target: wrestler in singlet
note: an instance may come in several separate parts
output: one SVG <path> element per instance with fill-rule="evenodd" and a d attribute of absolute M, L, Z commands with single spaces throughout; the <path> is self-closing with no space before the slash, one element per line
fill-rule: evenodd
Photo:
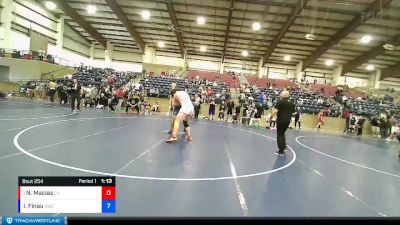
<path fill-rule="evenodd" d="M 181 106 L 173 122 L 173 131 L 171 135 L 170 139 L 166 140 L 166 142 L 172 142 L 177 141 L 177 133 L 179 129 L 179 125 L 180 121 L 182 121 L 186 132 L 186 139 L 188 140 L 192 140 L 191 133 L 188 121 L 192 118 L 194 117 L 194 107 L 192 102 L 188 93 L 184 91 L 177 91 L 174 88 L 171 92 L 172 96 L 171 101 L 172 105 L 175 109 L 176 106 Z"/>

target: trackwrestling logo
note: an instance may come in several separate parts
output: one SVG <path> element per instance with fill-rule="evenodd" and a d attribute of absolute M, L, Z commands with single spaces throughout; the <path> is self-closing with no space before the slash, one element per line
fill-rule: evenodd
<path fill-rule="evenodd" d="M 64 225 L 65 219 L 64 221 L 64 217 L 3 217 L 2 220 L 0 220 L 4 225 L 8 224 L 11 225 L 20 225 L 43 224 L 62 225 Z"/>

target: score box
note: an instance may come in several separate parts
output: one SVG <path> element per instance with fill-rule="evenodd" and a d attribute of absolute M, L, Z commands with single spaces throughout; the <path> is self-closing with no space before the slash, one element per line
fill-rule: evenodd
<path fill-rule="evenodd" d="M 116 182 L 115 177 L 18 177 L 18 212 L 21 213 L 116 213 Z"/>

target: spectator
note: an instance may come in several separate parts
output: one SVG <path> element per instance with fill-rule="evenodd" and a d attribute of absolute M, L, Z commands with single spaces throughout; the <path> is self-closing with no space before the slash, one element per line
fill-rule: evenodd
<path fill-rule="evenodd" d="M 360 136 L 362 135 L 362 131 L 365 120 L 364 116 L 362 115 L 360 115 L 357 121 L 357 126 L 356 124 L 357 131 L 357 135 Z"/>
<path fill-rule="evenodd" d="M 272 116 L 271 112 L 270 114 L 267 115 L 267 123 L 269 123 L 269 127 L 266 128 L 273 129 L 276 127 L 276 116 Z"/>
<path fill-rule="evenodd" d="M 119 99 L 117 95 L 115 94 L 117 93 L 114 94 L 112 99 L 108 105 L 108 107 L 112 110 L 110 111 L 115 111 L 115 106 L 117 106 L 119 102 Z"/>
<path fill-rule="evenodd" d="M 207 95 L 207 102 L 210 102 L 210 100 L 213 95 L 213 91 L 210 86 L 209 88 L 208 86 Z"/>
<path fill-rule="evenodd" d="M 160 112 L 159 107 L 159 105 L 157 101 L 153 104 L 153 105 L 151 109 L 151 111 L 156 112 Z"/>
<path fill-rule="evenodd" d="M 140 113 L 139 102 L 140 100 L 138 96 L 131 96 L 128 100 L 128 102 L 125 109 L 126 113 L 128 113 L 129 109 L 135 109 L 137 112 L 138 115 Z"/>
<path fill-rule="evenodd" d="M 242 117 L 242 123 L 243 125 L 247 125 L 248 127 L 250 120 L 251 116 L 251 112 L 249 108 L 246 106 L 244 106 Z"/>
<path fill-rule="evenodd" d="M 253 113 L 249 123 L 250 126 L 254 126 L 256 123 L 258 127 L 259 125 L 260 127 L 261 111 L 259 111 L 256 107 L 253 111 Z"/>
<path fill-rule="evenodd" d="M 380 131 L 381 139 L 386 139 L 388 138 L 389 130 L 391 127 L 390 121 L 388 120 L 386 115 L 384 114 L 382 114 L 380 120 Z"/>
<path fill-rule="evenodd" d="M 57 82 L 56 84 L 55 80 L 51 80 L 48 86 L 49 90 L 48 94 L 50 98 L 50 101 L 53 102 L 54 102 L 54 95 L 56 91 L 57 87 Z"/>
<path fill-rule="evenodd" d="M 357 122 L 357 118 L 355 114 L 350 114 L 349 123 L 349 133 L 353 133 L 355 131 Z"/>
<path fill-rule="evenodd" d="M 209 111 L 208 116 L 209 114 L 209 119 L 211 118 L 212 121 L 215 114 L 215 105 L 216 107 L 214 99 L 211 99 L 211 101 L 209 105 Z"/>
<path fill-rule="evenodd" d="M 380 131 L 380 122 L 379 118 L 375 115 L 374 115 L 371 120 L 371 130 L 373 137 L 379 137 Z"/>
<path fill-rule="evenodd" d="M 228 117 L 232 117 L 233 113 L 233 108 L 234 110 L 235 105 L 233 101 L 233 99 L 230 99 L 227 104 L 227 115 Z"/>
<path fill-rule="evenodd" d="M 63 105 L 67 104 L 68 99 L 67 96 L 66 88 L 67 88 L 65 84 L 66 83 L 62 83 L 57 87 L 57 91 L 59 99 L 59 104 L 65 104 Z"/>
<path fill-rule="evenodd" d="M 193 105 L 194 104 L 195 115 L 195 119 L 198 119 L 198 117 L 201 107 L 201 99 L 197 94 L 195 98 Z"/>
<path fill-rule="evenodd" d="M 390 128 L 390 132 L 389 139 L 392 140 L 393 140 L 394 136 L 395 136 L 397 123 L 397 120 L 393 115 L 391 116 L 389 121 L 391 126 Z"/>
<path fill-rule="evenodd" d="M 296 111 L 294 116 L 295 120 L 294 129 L 296 129 L 298 123 L 299 131 L 301 128 L 301 109 L 302 108 L 298 107 L 297 106 Z"/>
<path fill-rule="evenodd" d="M 244 93 L 240 93 L 239 98 L 239 105 L 242 107 L 245 101 L 245 94 Z"/>
<path fill-rule="evenodd" d="M 343 133 L 347 133 L 347 134 L 349 133 L 350 125 L 350 118 L 352 115 L 349 111 L 345 111 L 343 114 L 343 118 L 345 119 L 345 127 Z"/>
<path fill-rule="evenodd" d="M 219 116 L 218 114 L 219 121 L 224 121 L 225 117 L 225 107 L 226 107 L 224 102 L 223 101 L 220 105 L 219 110 Z"/>
<path fill-rule="evenodd" d="M 241 105 L 237 105 L 239 106 L 236 106 L 235 111 L 235 116 L 234 121 L 235 119 L 238 123 L 240 120 L 240 115 L 241 109 Z"/>
<path fill-rule="evenodd" d="M 74 112 L 80 112 L 81 96 L 81 86 L 78 82 L 77 79 L 73 79 L 73 81 L 69 86 L 68 91 L 69 89 L 69 93 L 71 100 L 71 111 Z M 75 102 L 77 103 L 76 106 L 76 111 L 75 108 Z"/>
<path fill-rule="evenodd" d="M 318 113 L 317 120 L 317 124 L 315 128 L 315 129 L 319 128 L 317 129 L 321 129 L 324 124 L 324 116 L 323 111 L 321 111 Z"/>
<path fill-rule="evenodd" d="M 35 97 L 35 93 L 36 87 L 37 85 L 35 81 L 31 81 L 27 83 L 27 89 L 28 97 L 32 99 Z"/>

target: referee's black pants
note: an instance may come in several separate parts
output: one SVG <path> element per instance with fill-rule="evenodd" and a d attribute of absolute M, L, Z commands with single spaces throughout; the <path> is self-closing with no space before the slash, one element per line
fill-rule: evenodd
<path fill-rule="evenodd" d="M 277 120 L 277 141 L 279 152 L 280 153 L 284 153 L 284 151 L 286 148 L 285 132 L 287 129 L 290 123 L 290 120 L 286 121 L 281 121 Z"/>
<path fill-rule="evenodd" d="M 77 101 L 77 103 L 76 107 L 79 111 L 80 110 L 81 98 L 80 94 L 74 94 L 76 93 L 72 94 L 71 95 L 71 109 L 72 111 L 75 110 L 75 101 Z"/>

